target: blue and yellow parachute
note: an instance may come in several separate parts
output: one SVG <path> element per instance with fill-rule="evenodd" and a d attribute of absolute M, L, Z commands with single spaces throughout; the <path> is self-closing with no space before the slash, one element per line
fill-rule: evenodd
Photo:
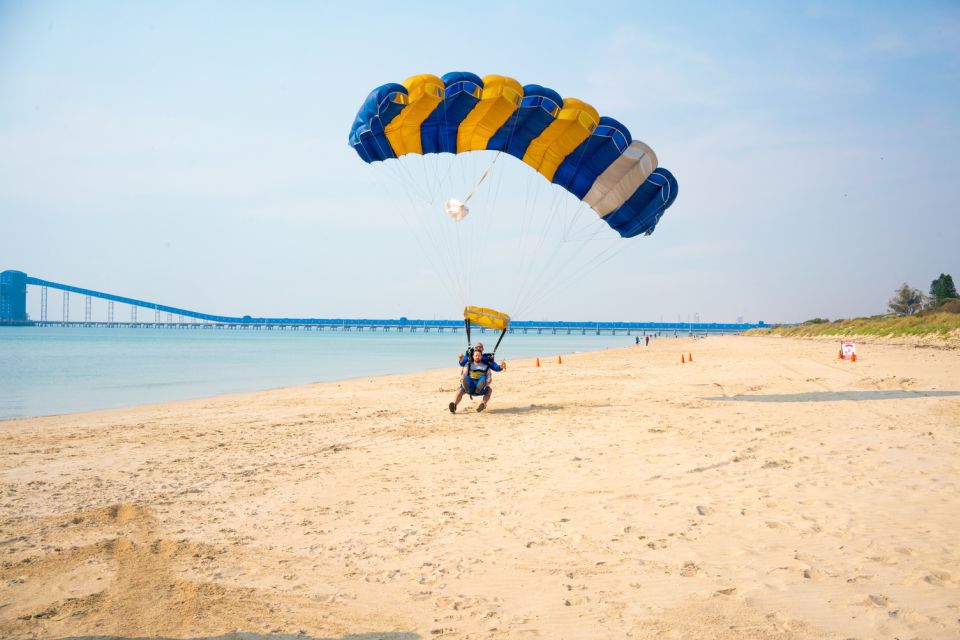
<path fill-rule="evenodd" d="M 414 75 L 402 83 L 381 85 L 369 94 L 359 110 L 350 131 L 349 142 L 365 162 L 372 163 L 412 154 L 463 153 L 483 150 L 504 152 L 521 160 L 551 182 L 561 186 L 591 208 L 624 238 L 650 234 L 677 196 L 677 181 L 667 169 L 658 167 L 656 154 L 644 143 L 633 139 L 627 127 L 611 117 L 601 116 L 590 104 L 574 98 L 563 98 L 553 90 L 534 84 L 523 85 L 511 78 L 494 74 L 481 78 L 469 72 L 452 72 L 440 77 L 429 74 Z"/>

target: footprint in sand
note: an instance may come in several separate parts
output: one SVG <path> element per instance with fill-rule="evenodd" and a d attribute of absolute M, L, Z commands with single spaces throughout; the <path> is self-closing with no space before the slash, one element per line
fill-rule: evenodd
<path fill-rule="evenodd" d="M 941 587 L 953 584 L 953 581 L 950 573 L 943 571 L 932 571 L 922 579 L 930 585 Z"/>
<path fill-rule="evenodd" d="M 816 582 L 822 579 L 823 574 L 815 568 L 811 568 L 804 570 L 803 575 L 804 579 L 809 579 Z"/>
<path fill-rule="evenodd" d="M 864 604 L 879 607 L 886 608 L 890 608 L 892 605 L 891 601 L 885 596 L 881 594 L 870 594 Z"/>

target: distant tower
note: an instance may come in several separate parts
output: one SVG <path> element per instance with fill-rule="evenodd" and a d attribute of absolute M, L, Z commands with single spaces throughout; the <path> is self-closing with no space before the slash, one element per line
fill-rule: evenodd
<path fill-rule="evenodd" d="M 26 294 L 27 274 L 19 271 L 8 270 L 0 273 L 0 322 L 23 322 L 27 321 L 26 306 Z"/>

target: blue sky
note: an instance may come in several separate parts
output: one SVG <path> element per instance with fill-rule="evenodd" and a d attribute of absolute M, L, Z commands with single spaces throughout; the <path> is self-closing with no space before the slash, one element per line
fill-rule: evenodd
<path fill-rule="evenodd" d="M 583 99 L 626 124 L 678 178 L 681 194 L 651 237 L 637 239 L 590 273 L 551 284 L 551 293 L 525 312 L 528 319 L 685 320 L 698 312 L 702 321 L 796 321 L 882 313 L 895 288 L 904 281 L 925 291 L 942 271 L 960 278 L 960 162 L 960 7 L 955 3 L 601 3 L 485 3 L 481 11 L 456 8 L 450 3 L 362 4 L 203 2 L 0 2 L 0 269 L 18 269 L 42 278 L 212 313 L 298 316 L 457 317 L 460 302 L 441 287 L 415 231 L 405 227 L 379 189 L 383 174 L 362 163 L 345 142 L 351 122 L 365 95 L 376 86 L 418 73 L 457 70 L 503 74 Z M 465 264 L 489 288 L 485 263 Z M 509 252 L 489 259 L 502 269 L 513 269 Z"/>

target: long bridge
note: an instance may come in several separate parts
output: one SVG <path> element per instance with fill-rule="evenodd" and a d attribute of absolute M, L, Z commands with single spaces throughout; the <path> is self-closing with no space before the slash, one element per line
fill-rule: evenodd
<path fill-rule="evenodd" d="M 383 319 L 337 318 L 282 318 L 214 315 L 35 278 L 20 271 L 0 271 L 0 325 L 33 326 L 116 327 L 228 330 L 335 331 L 461 332 L 465 330 L 463 320 Z M 555 321 L 513 321 L 508 329 L 512 333 L 550 333 L 554 334 L 621 333 L 628 335 L 644 333 L 737 333 L 749 329 L 765 326 L 765 322 L 756 323 L 573 322 Z M 40 320 L 33 320 L 27 315 L 27 286 L 40 287 Z M 49 289 L 62 291 L 62 314 L 59 320 L 49 318 Z M 83 321 L 70 319 L 70 297 L 71 293 L 83 298 Z M 106 320 L 93 320 L 92 299 L 107 300 Z M 115 303 L 129 306 L 130 321 L 117 320 L 115 313 Z M 138 311 L 152 312 L 153 319 L 139 318 Z M 481 333 L 487 330 L 477 327 Z"/>

